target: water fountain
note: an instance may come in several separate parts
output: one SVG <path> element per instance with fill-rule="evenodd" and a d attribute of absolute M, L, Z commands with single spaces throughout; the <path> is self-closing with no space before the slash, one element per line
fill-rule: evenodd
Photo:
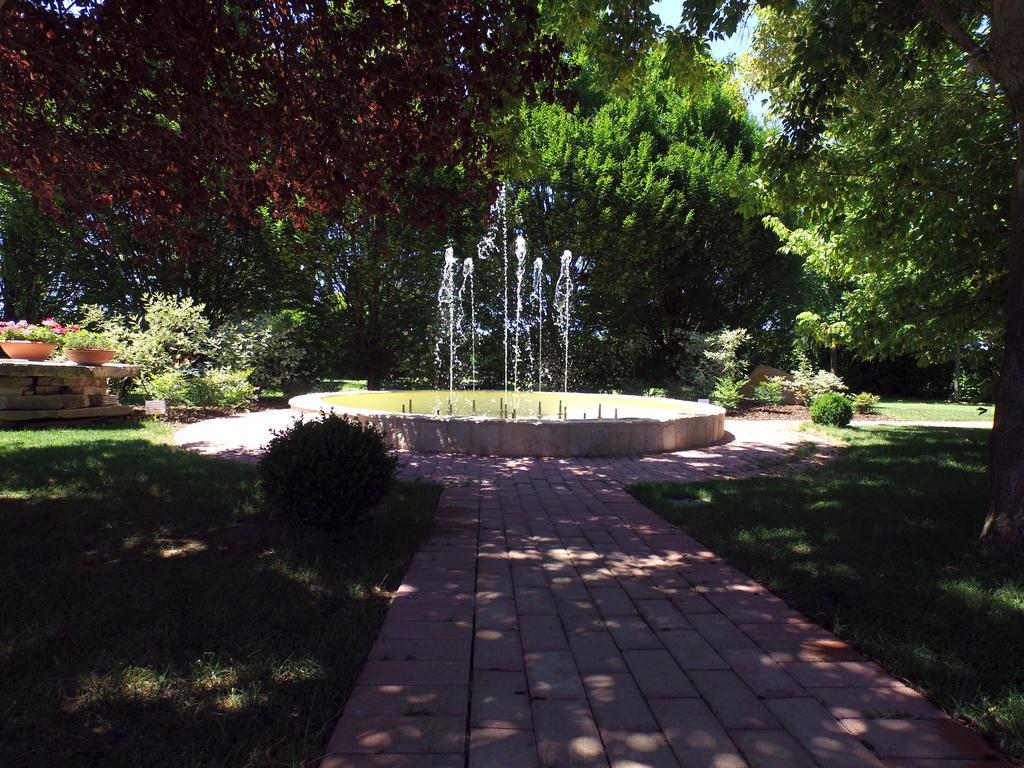
<path fill-rule="evenodd" d="M 543 392 L 543 331 L 546 308 L 544 262 L 535 257 L 527 286 L 527 241 L 521 233 L 514 238 L 515 293 L 509 292 L 510 240 L 506 190 L 503 186 L 491 211 L 492 224 L 477 250 L 478 263 L 501 252 L 503 389 L 477 390 L 477 320 L 474 282 L 479 264 L 469 257 L 459 262 L 452 247 L 445 248 L 437 297 L 439 329 L 434 355 L 440 372 L 447 368 L 447 390 L 317 393 L 293 398 L 289 405 L 298 412 L 336 412 L 379 427 L 396 448 L 420 451 L 512 456 L 620 456 L 672 451 L 718 442 L 724 435 L 724 409 L 711 405 L 663 398 L 568 392 L 573 301 L 576 286 L 572 251 L 563 251 L 554 291 L 554 320 L 562 350 L 562 392 Z M 465 376 L 458 353 L 468 345 L 470 389 L 461 389 Z M 536 330 L 536 358 L 533 354 L 534 326 Z"/>

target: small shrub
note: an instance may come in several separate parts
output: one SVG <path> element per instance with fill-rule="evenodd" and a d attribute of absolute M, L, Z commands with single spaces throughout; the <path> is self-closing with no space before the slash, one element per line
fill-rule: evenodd
<path fill-rule="evenodd" d="M 142 381 L 142 389 L 147 399 L 164 400 L 169 405 L 179 405 L 187 403 L 189 391 L 189 379 L 183 371 L 171 369 L 151 376 L 145 377 Z"/>
<path fill-rule="evenodd" d="M 215 406 L 233 408 L 242 408 L 251 406 L 257 398 L 257 389 L 249 382 L 249 371 L 235 371 L 224 369 L 212 369 L 201 376 L 189 379 L 185 400 L 189 405 L 202 406 Z"/>
<path fill-rule="evenodd" d="M 722 377 L 717 380 L 711 395 L 711 402 L 728 410 L 735 410 L 739 405 L 742 399 L 740 389 L 746 382 L 746 380 L 739 380 Z"/>
<path fill-rule="evenodd" d="M 800 367 L 794 374 L 794 380 L 785 384 L 794 394 L 798 402 L 804 405 L 808 405 L 814 402 L 822 395 L 828 393 L 845 393 L 847 388 L 842 378 L 828 371 L 822 370 L 814 371 L 809 368 Z"/>
<path fill-rule="evenodd" d="M 852 404 L 856 413 L 865 414 L 874 412 L 874 406 L 878 404 L 881 398 L 868 392 L 862 392 L 853 397 Z"/>
<path fill-rule="evenodd" d="M 395 477 L 398 462 L 385 444 L 383 433 L 377 428 L 331 414 L 319 419 L 297 423 L 287 430 L 275 434 L 260 462 L 260 473 L 265 496 L 273 513 L 284 519 L 335 528 L 354 524 L 366 518 L 375 506 L 387 496 Z"/>
<path fill-rule="evenodd" d="M 63 340 L 63 347 L 65 350 L 70 349 L 116 349 L 116 340 L 108 333 L 91 331 L 80 329 L 69 331 L 65 334 Z"/>
<path fill-rule="evenodd" d="M 782 403 L 784 391 L 783 382 L 784 380 L 780 377 L 774 377 L 764 380 L 756 386 L 754 390 L 754 398 L 760 403 L 771 406 L 777 406 Z"/>
<path fill-rule="evenodd" d="M 304 333 L 296 313 L 283 312 L 275 315 L 262 315 L 251 318 L 234 320 L 221 326 L 209 338 L 207 354 L 214 366 L 238 371 L 250 371 L 249 380 L 258 388 L 287 390 L 301 379 L 308 367 L 306 350 L 303 345 Z"/>
<path fill-rule="evenodd" d="M 853 416 L 853 408 L 848 398 L 840 394 L 832 392 L 823 394 L 814 400 L 810 408 L 810 414 L 812 421 L 816 424 L 838 427 L 844 427 L 849 424 Z"/>

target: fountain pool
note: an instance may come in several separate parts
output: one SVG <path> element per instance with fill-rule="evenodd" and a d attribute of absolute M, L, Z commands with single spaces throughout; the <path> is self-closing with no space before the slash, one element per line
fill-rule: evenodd
<path fill-rule="evenodd" d="M 418 390 L 412 391 L 353 391 L 309 394 L 290 399 L 291 409 L 307 413 L 332 412 L 380 427 L 395 448 L 432 453 L 454 453 L 508 456 L 618 456 L 652 454 L 708 445 L 723 440 L 725 410 L 713 405 L 656 397 L 580 393 L 479 391 Z"/>

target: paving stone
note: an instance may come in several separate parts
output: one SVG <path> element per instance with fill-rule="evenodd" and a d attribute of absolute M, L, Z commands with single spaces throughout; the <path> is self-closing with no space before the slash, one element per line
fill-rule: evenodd
<path fill-rule="evenodd" d="M 679 630 L 659 633 L 659 638 L 683 670 L 714 669 L 729 669 L 728 665 L 720 655 L 694 630 Z"/>
<path fill-rule="evenodd" d="M 350 695 L 344 710 L 346 716 L 358 715 L 367 716 L 411 716 L 434 715 L 464 716 L 468 706 L 468 687 L 461 685 L 357 685 Z"/>
<path fill-rule="evenodd" d="M 781 662 L 848 661 L 864 661 L 863 657 L 854 649 L 817 625 L 800 622 L 791 622 L 782 624 L 741 624 L 739 628 L 776 660 Z"/>
<path fill-rule="evenodd" d="M 763 698 L 796 697 L 807 695 L 805 689 L 798 683 L 777 663 L 768 654 L 756 649 L 723 649 L 720 654 L 734 671 L 756 695 Z"/>
<path fill-rule="evenodd" d="M 400 622 L 408 621 L 413 622 L 435 622 L 456 623 L 473 621 L 473 608 L 468 606 L 449 607 L 441 606 L 421 606 L 405 604 L 401 605 L 392 605 L 389 610 L 387 619 L 391 621 Z"/>
<path fill-rule="evenodd" d="M 469 637 L 448 640 L 442 644 L 430 639 L 409 639 L 379 638 L 372 648 L 368 658 L 387 660 L 452 661 L 468 661 L 471 655 L 471 641 Z"/>
<path fill-rule="evenodd" d="M 660 641 L 643 618 L 636 616 L 625 616 L 623 617 L 612 617 L 604 621 L 605 626 L 620 649 L 627 650 L 658 649 L 663 647 Z"/>
<path fill-rule="evenodd" d="M 462 715 L 457 717 L 439 716 L 382 717 L 374 716 L 344 716 L 340 720 L 328 746 L 327 754 L 351 754 L 360 753 L 443 754 L 462 753 L 465 748 L 465 719 Z"/>
<path fill-rule="evenodd" d="M 533 705 L 533 716 L 536 734 L 538 763 L 546 768 L 610 768 L 601 738 L 586 701 L 534 700 Z"/>
<path fill-rule="evenodd" d="M 520 615 L 538 614 L 553 615 L 557 614 L 556 608 L 552 593 L 546 586 L 542 588 L 522 588 L 515 591 L 517 609 Z"/>
<path fill-rule="evenodd" d="M 326 755 L 320 763 L 318 768 L 465 768 L 465 755 L 461 753 L 453 755 L 393 754 L 381 755 L 366 754 L 332 755 Z"/>
<path fill-rule="evenodd" d="M 622 588 L 617 586 L 590 587 L 590 594 L 602 618 L 606 619 L 610 617 L 637 615 L 637 609 L 630 597 Z"/>
<path fill-rule="evenodd" d="M 365 685 L 467 685 L 469 681 L 469 661 L 462 662 L 440 661 L 411 661 L 377 660 L 372 659 L 367 661 L 359 678 L 359 683 Z"/>
<path fill-rule="evenodd" d="M 571 635 L 569 639 L 570 647 L 578 669 L 581 673 L 614 672 L 624 672 L 627 668 L 611 635 L 607 632 L 594 632 L 591 633 Z"/>
<path fill-rule="evenodd" d="M 871 747 L 879 757 L 928 759 L 933 758 L 982 759 L 997 756 L 982 738 L 960 723 L 951 719 L 928 719 L 918 720 L 882 719 L 845 719 L 840 721 L 843 727 L 858 739 Z"/>
<path fill-rule="evenodd" d="M 917 718 L 945 718 L 947 714 L 920 694 L 907 686 L 899 685 L 859 688 L 809 688 L 807 692 L 822 703 L 838 719 L 863 719 L 886 718 L 894 719 Z"/>
<path fill-rule="evenodd" d="M 652 708 L 666 738 L 681 765 L 705 768 L 747 768 L 748 764 L 734 743 L 704 702 L 699 699 L 656 699 L 651 701 Z"/>
<path fill-rule="evenodd" d="M 537 768 L 537 747 L 533 731 L 481 728 L 474 728 L 470 734 L 470 739 L 468 763 L 469 768 Z"/>
<path fill-rule="evenodd" d="M 689 672 L 688 676 L 719 721 L 727 730 L 748 729 L 768 729 L 779 728 L 779 724 L 758 698 L 751 691 L 736 674 L 730 671 L 705 671 L 697 670 Z"/>
<path fill-rule="evenodd" d="M 687 676 L 668 652 L 664 650 L 633 650 L 623 652 L 624 659 L 642 692 L 649 698 L 690 698 L 700 696 Z"/>
<path fill-rule="evenodd" d="M 474 673 L 471 718 L 471 725 L 475 728 L 532 729 L 529 694 L 525 673 L 514 672 L 479 671 Z"/>
<path fill-rule="evenodd" d="M 518 620 L 523 648 L 525 652 L 549 650 L 566 650 L 569 646 L 560 619 L 557 615 L 521 615 Z"/>
<path fill-rule="evenodd" d="M 724 615 L 717 613 L 712 614 L 694 614 L 689 616 L 689 620 L 692 625 L 711 646 L 717 650 L 732 649 L 755 649 L 759 647 L 731 621 Z"/>
<path fill-rule="evenodd" d="M 685 630 L 692 629 L 692 625 L 677 607 L 668 598 L 658 600 L 645 600 L 637 601 L 636 605 L 641 614 L 652 628 L 657 631 L 670 630 Z"/>
<path fill-rule="evenodd" d="M 787 732 L 780 730 L 731 731 L 730 735 L 752 768 L 816 768 L 815 763 L 804 749 Z"/>
<path fill-rule="evenodd" d="M 738 624 L 745 623 L 767 623 L 804 622 L 807 620 L 801 614 L 791 608 L 776 596 L 765 593 L 751 594 L 730 593 L 726 594 L 711 594 L 708 598 L 716 608 Z"/>
<path fill-rule="evenodd" d="M 523 654 L 520 635 L 517 630 L 499 629 L 481 629 L 476 632 L 475 637 L 473 659 L 473 668 L 485 670 L 524 671 Z"/>
<path fill-rule="evenodd" d="M 717 613 L 718 609 L 701 594 L 691 588 L 675 590 L 669 598 L 674 605 L 685 615 L 708 613 Z"/>
<path fill-rule="evenodd" d="M 611 768 L 681 768 L 662 732 L 640 732 L 625 730 L 612 730 L 601 728 L 600 733 Z"/>
<path fill-rule="evenodd" d="M 564 626 L 569 634 L 578 634 L 590 632 L 599 632 L 604 631 L 605 627 L 595 604 L 588 599 L 584 600 L 564 600 L 558 599 L 556 603 L 556 608 Z"/>
<path fill-rule="evenodd" d="M 476 628 L 481 629 L 514 629 L 518 627 L 518 616 L 515 601 L 509 598 L 498 597 L 487 601 L 478 600 L 476 606 Z"/>
<path fill-rule="evenodd" d="M 585 694 L 581 680 L 571 653 L 564 651 L 541 651 L 525 655 L 526 672 L 531 696 L 536 699 L 584 699 Z"/>
<path fill-rule="evenodd" d="M 826 710 L 812 697 L 776 699 L 765 700 L 765 704 L 783 726 L 818 763 L 829 768 L 883 768 L 880 760 L 855 738 Z"/>
<path fill-rule="evenodd" d="M 599 728 L 641 732 L 658 730 L 658 725 L 649 708 L 646 700 L 630 673 L 605 673 L 603 674 L 584 674 L 583 681 L 594 717 Z"/>
<path fill-rule="evenodd" d="M 378 636 L 379 639 L 424 639 L 438 641 L 458 640 L 472 637 L 472 621 L 447 622 L 427 621 L 402 621 L 394 620 L 390 615 L 384 623 Z"/>
<path fill-rule="evenodd" d="M 816 687 L 858 687 L 897 686 L 902 684 L 875 664 L 870 662 L 794 662 L 781 665 L 783 669 L 805 688 Z"/>

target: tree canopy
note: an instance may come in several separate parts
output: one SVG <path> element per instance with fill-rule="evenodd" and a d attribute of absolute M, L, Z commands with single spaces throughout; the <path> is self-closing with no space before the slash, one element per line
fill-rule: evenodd
<path fill-rule="evenodd" d="M 541 32 L 535 6 L 514 0 L 459 0 L 407 3 L 384 0 L 277 2 L 270 0 L 176 0 L 154 3 L 143 0 L 15 0 L 0 8 L 0 163 L 48 209 L 85 219 L 111 207 L 143 237 L 174 232 L 186 247 L 195 234 L 194 221 L 215 212 L 233 222 L 259 223 L 262 209 L 302 224 L 310 214 L 341 211 L 353 198 L 369 211 L 393 211 L 410 171 L 460 163 L 480 173 L 493 161 L 494 131 L 502 116 L 536 88 L 558 84 L 561 60 L 557 43 Z M 444 210 L 437 201 L 419 197 L 414 213 L 428 220 Z"/>

